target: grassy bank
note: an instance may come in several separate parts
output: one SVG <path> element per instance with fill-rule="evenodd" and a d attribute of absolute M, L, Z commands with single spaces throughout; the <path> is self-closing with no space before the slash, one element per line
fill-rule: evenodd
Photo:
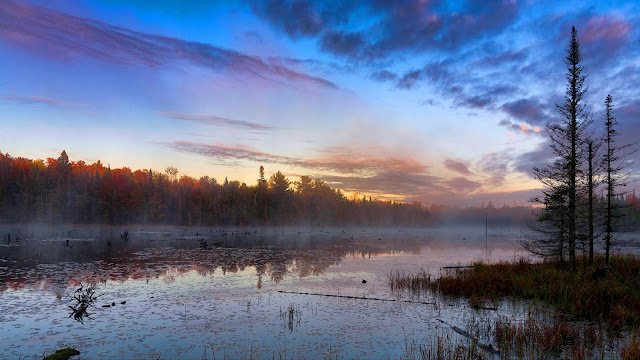
<path fill-rule="evenodd" d="M 486 300 L 496 300 L 507 297 L 538 300 L 554 307 L 565 313 L 581 318 L 607 321 L 610 326 L 617 329 L 628 326 L 634 328 L 640 327 L 640 257 L 627 255 L 612 257 L 610 266 L 606 268 L 601 258 L 592 265 L 581 261 L 577 270 L 573 271 L 568 268 L 567 264 L 555 261 L 545 261 L 536 263 L 525 260 L 489 264 L 477 263 L 469 268 L 446 270 L 436 279 L 423 272 L 416 275 L 392 274 L 390 284 L 393 289 L 409 289 L 414 290 L 431 289 L 446 295 L 470 297 L 473 306 L 479 306 Z"/>

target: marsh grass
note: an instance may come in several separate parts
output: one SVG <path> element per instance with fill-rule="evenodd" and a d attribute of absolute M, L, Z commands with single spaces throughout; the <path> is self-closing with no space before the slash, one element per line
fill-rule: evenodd
<path fill-rule="evenodd" d="M 533 262 L 523 259 L 492 264 L 476 263 L 471 268 L 443 270 L 438 278 L 433 278 L 423 270 L 414 276 L 398 272 L 391 274 L 389 284 L 393 290 L 406 289 L 414 292 L 429 289 L 445 295 L 461 296 L 473 299 L 471 306 L 478 306 L 483 298 L 496 302 L 505 297 L 517 298 L 539 301 L 552 306 L 564 313 L 580 318 L 592 320 L 605 320 L 612 329 L 640 328 L 640 257 L 631 255 L 613 256 L 610 265 L 607 269 L 602 258 L 598 258 L 594 265 L 582 261 L 576 271 L 570 270 L 566 263 L 554 261 Z"/>
<path fill-rule="evenodd" d="M 471 340 L 461 338 L 453 334 L 441 331 L 436 334 L 427 340 L 422 342 L 405 338 L 405 342 L 401 356 L 401 360 L 436 360 L 453 359 L 460 360 L 483 359 L 487 358 L 480 351 L 476 346 L 475 342 Z"/>
<path fill-rule="evenodd" d="M 530 312 L 526 318 L 518 320 L 503 316 L 495 320 L 493 324 L 493 338 L 496 346 L 502 350 L 502 354 L 507 358 L 529 359 L 559 358 L 582 359 L 603 358 L 616 347 L 616 338 L 608 337 L 606 331 L 592 322 L 572 322 L 562 317 L 552 316 Z"/>
<path fill-rule="evenodd" d="M 286 326 L 292 333 L 295 326 L 299 326 L 301 322 L 302 317 L 302 313 L 298 304 L 290 303 L 288 307 L 283 311 L 281 307 L 280 312 L 280 318 L 284 320 Z"/>
<path fill-rule="evenodd" d="M 636 334 L 621 347 L 621 356 L 622 360 L 640 360 L 640 337 Z"/>
<path fill-rule="evenodd" d="M 610 266 L 606 267 L 602 258 L 591 264 L 581 261 L 577 270 L 573 271 L 564 263 L 551 261 L 533 262 L 523 259 L 492 264 L 476 263 L 470 268 L 443 269 L 438 277 L 432 277 L 424 270 L 413 276 L 398 272 L 390 274 L 389 285 L 394 290 L 407 290 L 413 292 L 429 290 L 445 295 L 467 297 L 473 309 L 484 308 L 486 301 L 497 303 L 505 298 L 530 300 L 528 314 L 523 318 L 500 316 L 496 318 L 479 321 L 475 319 L 465 324 L 465 328 L 478 339 L 492 343 L 506 358 L 569 358 L 574 359 L 603 358 L 640 359 L 640 339 L 637 334 L 640 324 L 640 257 L 629 255 L 612 257 Z M 422 348 L 418 348 L 409 354 L 419 353 L 421 357 L 405 357 L 409 359 L 455 358 L 448 355 L 454 353 L 461 344 L 448 342 L 437 338 L 433 341 L 447 347 L 447 351 L 438 351 L 422 356 Z"/>

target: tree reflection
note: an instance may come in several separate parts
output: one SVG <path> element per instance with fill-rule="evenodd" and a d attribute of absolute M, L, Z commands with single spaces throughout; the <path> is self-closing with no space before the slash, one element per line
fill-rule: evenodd
<path fill-rule="evenodd" d="M 140 236 L 130 232 L 131 241 L 120 241 L 104 236 L 92 242 L 71 241 L 74 248 L 68 250 L 63 241 L 27 241 L 20 247 L 2 249 L 2 258 L 13 260 L 6 267 L 0 268 L 0 291 L 36 286 L 62 295 L 68 286 L 79 286 L 83 281 L 97 284 L 116 281 L 160 279 L 170 284 L 179 276 L 188 272 L 193 272 L 203 276 L 213 275 L 219 268 L 223 274 L 240 272 L 253 267 L 258 277 L 258 289 L 264 285 L 263 276 L 267 276 L 276 285 L 288 275 L 303 277 L 322 274 L 327 268 L 340 264 L 345 257 L 368 257 L 401 252 L 417 253 L 424 242 L 411 237 L 382 240 L 376 238 L 356 238 L 326 234 L 299 235 L 275 234 L 259 236 L 251 232 L 235 232 L 233 236 L 226 236 L 220 246 L 205 248 L 200 247 L 201 238 L 183 236 L 173 237 L 169 240 L 141 241 Z M 157 234 L 152 234 L 149 238 L 162 238 Z M 212 243 L 220 239 L 210 236 Z M 106 246 L 105 242 L 111 242 L 113 246 Z"/>

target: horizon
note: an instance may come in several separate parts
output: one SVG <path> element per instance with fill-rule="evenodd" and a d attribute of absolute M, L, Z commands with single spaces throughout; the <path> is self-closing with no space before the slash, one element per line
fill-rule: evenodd
<path fill-rule="evenodd" d="M 334 187 L 335 190 L 339 190 L 346 200 L 352 201 L 356 203 L 365 201 L 399 203 L 410 205 L 417 205 L 431 211 L 440 211 L 446 209 L 487 209 L 492 208 L 499 209 L 520 207 L 521 208 L 535 208 L 541 206 L 535 203 L 521 204 L 514 203 L 510 204 L 504 203 L 500 204 L 490 200 L 485 203 L 484 201 L 479 205 L 469 205 L 463 206 L 459 205 L 437 204 L 436 203 L 426 204 L 416 200 L 409 202 L 401 200 L 373 197 L 368 194 L 354 192 L 350 193 Z M 241 186 L 246 186 L 254 189 L 260 186 L 258 176 L 254 184 L 248 184 L 237 179 L 231 179 L 226 176 L 222 179 L 213 178 L 205 175 L 199 178 L 192 177 L 187 174 L 180 174 L 178 171 L 176 178 L 172 180 L 170 175 L 168 169 L 160 170 L 149 168 L 145 168 L 135 169 L 127 166 L 123 166 L 118 168 L 112 168 L 109 163 L 105 164 L 99 159 L 91 164 L 83 160 L 68 159 L 71 166 L 81 165 L 89 167 L 98 165 L 105 169 L 113 171 L 127 171 L 134 173 L 140 171 L 145 172 L 150 171 L 155 175 L 161 175 L 169 182 L 180 182 L 183 177 L 195 182 L 202 179 L 214 180 L 220 186 L 227 182 L 236 182 Z M 0 157 L 4 155 L 13 159 L 26 159 L 32 162 L 41 162 L 47 168 L 55 165 L 59 158 L 53 157 L 48 157 L 44 159 L 32 159 L 14 155 L 0 151 Z M 288 191 L 297 192 L 296 187 L 296 182 L 290 180 L 290 186 Z M 323 180 L 321 179 L 312 179 L 313 180 Z M 66 153 L 65 149 L 62 153 Z M 277 169 L 274 174 L 279 171 Z M 288 179 L 287 175 L 283 175 Z"/>
<path fill-rule="evenodd" d="M 115 168 L 150 169 L 161 172 L 170 165 L 191 177 L 211 176 L 220 182 L 225 177 L 253 185 L 262 164 L 267 177 L 279 170 L 292 180 L 306 174 L 344 192 L 400 201 L 464 207 L 489 203 L 525 206 L 541 187 L 533 176 L 533 168 L 550 162 L 552 158 L 544 125 L 559 118 L 555 105 L 561 103 L 565 72 L 563 61 L 572 24 L 576 26 L 584 55 L 588 89 L 587 100 L 596 125 L 600 126 L 605 95 L 612 94 L 620 123 L 621 143 L 632 142 L 640 130 L 640 100 L 635 90 L 640 83 L 639 5 L 633 2 L 568 4 L 547 2 L 534 4 L 507 1 L 484 4 L 431 4 L 415 2 L 382 6 L 356 3 L 266 2 L 187 3 L 107 0 L 56 2 L 9 0 L 0 10 L 0 65 L 9 71 L 3 80 L 0 95 L 0 152 L 33 159 L 56 158 L 64 148 L 72 161 L 102 162 Z M 640 173 L 637 162 L 630 170 L 635 181 Z"/>

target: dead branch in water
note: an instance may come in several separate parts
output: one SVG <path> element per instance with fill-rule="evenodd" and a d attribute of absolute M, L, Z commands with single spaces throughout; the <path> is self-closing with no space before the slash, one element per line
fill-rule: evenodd
<path fill-rule="evenodd" d="M 314 293 L 300 292 L 295 292 L 279 290 L 278 293 L 294 294 L 303 295 L 322 296 L 329 297 L 344 298 L 364 300 L 384 301 L 395 302 L 413 303 L 418 304 L 436 305 L 436 302 L 420 302 L 405 300 L 389 299 L 366 297 L 341 295 L 329 294 Z"/>

